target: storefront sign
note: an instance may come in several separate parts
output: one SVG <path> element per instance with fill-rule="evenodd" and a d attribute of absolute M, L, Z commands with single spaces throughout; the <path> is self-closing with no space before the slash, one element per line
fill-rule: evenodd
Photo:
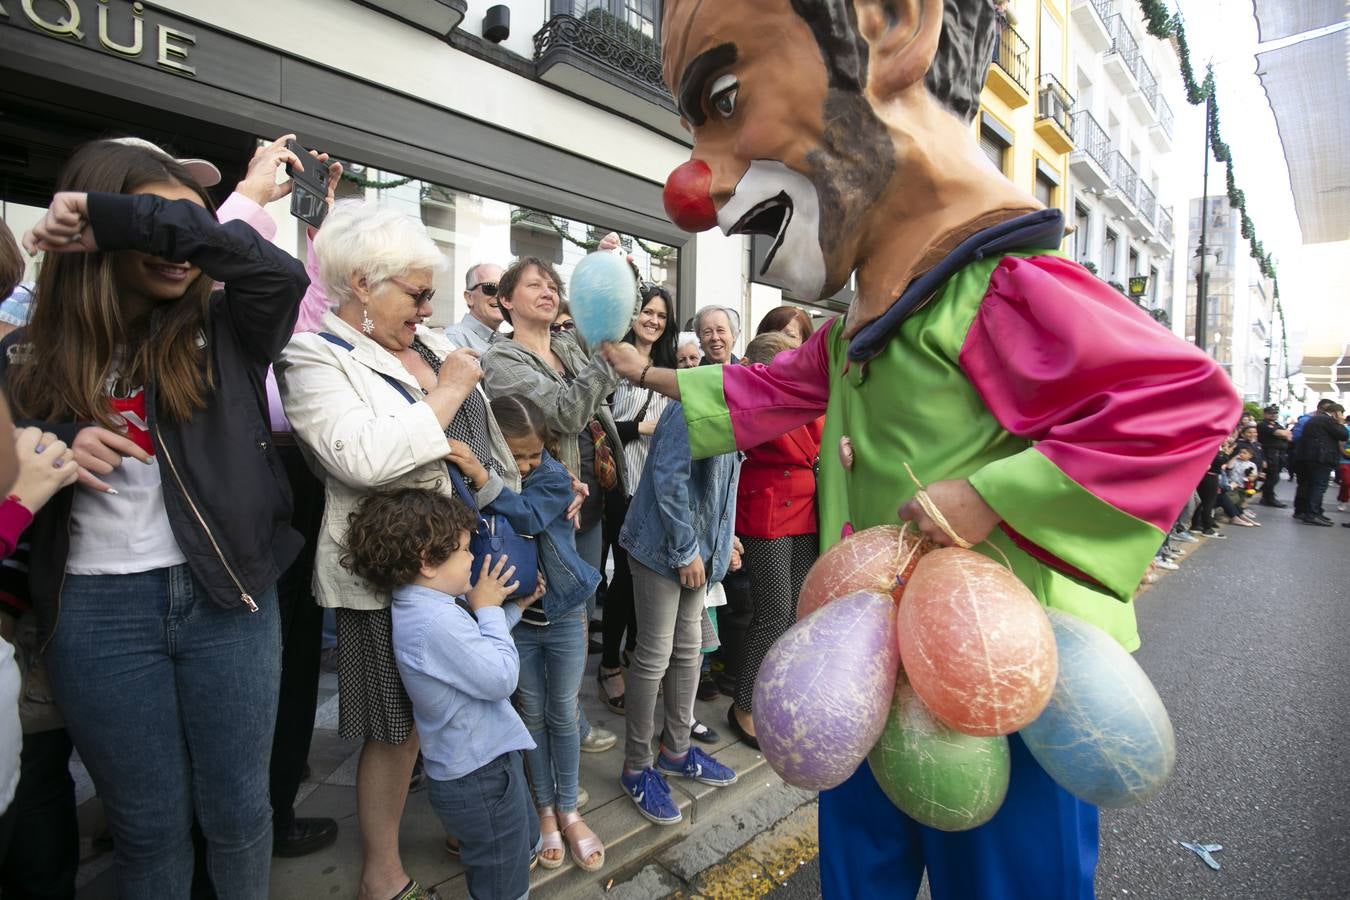
<path fill-rule="evenodd" d="M 1145 295 L 1147 288 L 1148 276 L 1133 276 L 1128 279 L 1128 293 L 1130 297 L 1141 297 Z"/>
<path fill-rule="evenodd" d="M 197 72 L 191 55 L 197 41 L 195 34 L 169 24 L 161 14 L 153 13 L 154 21 L 147 21 L 147 11 L 143 3 L 120 0 L 0 0 L 0 21 L 31 28 L 56 38 L 125 57 L 188 77 L 196 77 Z"/>

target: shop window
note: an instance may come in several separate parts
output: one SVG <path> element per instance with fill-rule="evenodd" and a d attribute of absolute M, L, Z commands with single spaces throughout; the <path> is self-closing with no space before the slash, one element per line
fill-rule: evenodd
<path fill-rule="evenodd" d="M 519 256 L 534 255 L 553 263 L 566 283 L 576 265 L 612 227 L 602 222 L 580 222 L 547 212 L 368 167 L 353 166 L 359 180 L 345 182 L 340 191 L 400 208 L 422 221 L 446 257 L 446 269 L 436 275 L 435 311 L 430 323 L 435 326 L 449 325 L 464 314 L 462 294 L 468 268 L 484 261 L 505 266 Z M 642 280 L 666 286 L 678 298 L 679 250 L 638 236 L 620 234 L 625 253 L 630 254 Z"/>

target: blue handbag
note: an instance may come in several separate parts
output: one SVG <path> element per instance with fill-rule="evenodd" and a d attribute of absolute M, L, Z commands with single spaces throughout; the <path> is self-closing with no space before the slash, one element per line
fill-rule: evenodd
<path fill-rule="evenodd" d="M 470 537 L 470 550 L 474 558 L 470 576 L 470 585 L 476 585 L 485 557 L 490 555 L 494 562 L 504 554 L 508 559 L 508 567 L 515 566 L 514 578 L 521 585 L 508 599 L 532 596 L 539 583 L 539 561 L 538 548 L 534 537 L 517 533 L 505 516 L 480 510 L 462 475 L 455 466 L 447 462 L 446 469 L 459 499 L 478 516 L 478 526 Z M 378 373 L 411 404 L 419 401 L 399 381 L 384 373 Z M 331 333 L 319 332 L 322 338 L 349 351 L 355 349 L 349 342 Z"/>

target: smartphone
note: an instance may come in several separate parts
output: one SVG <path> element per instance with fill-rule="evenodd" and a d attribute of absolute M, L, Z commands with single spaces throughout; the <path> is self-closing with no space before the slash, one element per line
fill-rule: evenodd
<path fill-rule="evenodd" d="M 289 162 L 285 168 L 292 179 L 291 214 L 317 229 L 322 223 L 328 211 L 327 196 L 327 167 L 309 154 L 308 150 L 294 140 L 287 140 L 287 148 L 305 163 L 305 171 L 297 171 Z"/>

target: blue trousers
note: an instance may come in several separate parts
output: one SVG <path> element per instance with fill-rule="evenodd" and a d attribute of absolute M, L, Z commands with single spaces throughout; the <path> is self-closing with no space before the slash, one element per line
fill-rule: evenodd
<path fill-rule="evenodd" d="M 131 575 L 66 575 L 58 625 L 46 654 L 52 690 L 66 718 L 73 742 L 99 790 L 113 835 L 119 895 L 126 900 L 188 898 L 193 880 L 194 855 L 191 831 L 194 814 L 206 838 L 208 870 L 219 900 L 253 900 L 267 896 L 273 835 L 268 776 L 280 677 L 279 608 L 274 587 L 256 596 L 258 613 L 213 605 L 185 564 Z"/>
<path fill-rule="evenodd" d="M 581 735 L 577 723 L 578 695 L 586 661 L 584 608 L 578 607 L 561 620 L 542 627 L 521 622 L 511 631 L 519 657 L 517 701 L 520 717 L 537 747 L 525 752 L 535 801 L 540 807 L 555 806 L 558 812 L 571 812 L 577 809 Z"/>
<path fill-rule="evenodd" d="M 1010 737 L 1012 769 L 1008 795 L 998 813 L 984 826 L 954 834 L 922 826 L 895 807 L 880 789 L 866 761 L 842 786 L 819 794 L 819 836 L 822 897 L 826 900 L 873 900 L 916 897 L 926 867 L 933 900 L 1079 900 L 1094 897 L 1094 874 L 1098 853 L 1098 810 L 1061 789 L 1039 766 L 1016 734 Z"/>

